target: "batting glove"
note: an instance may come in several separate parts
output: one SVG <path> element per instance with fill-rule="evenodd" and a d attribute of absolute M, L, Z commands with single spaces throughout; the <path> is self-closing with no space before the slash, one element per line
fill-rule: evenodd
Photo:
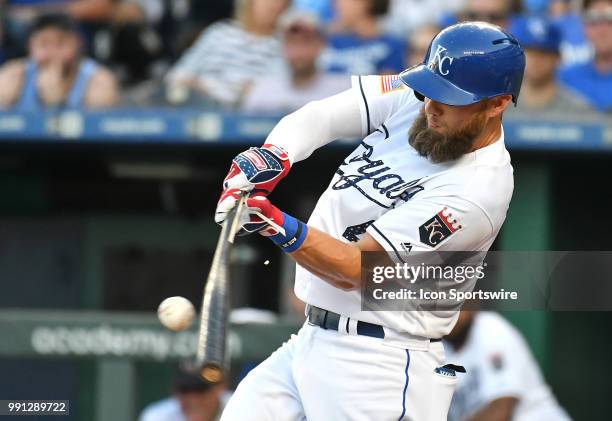
<path fill-rule="evenodd" d="M 287 153 L 280 147 L 265 143 L 262 147 L 252 148 L 239 154 L 234 158 L 229 171 L 223 183 L 223 189 L 215 214 L 215 222 L 222 223 L 227 214 L 236 204 L 237 199 L 230 191 L 236 190 L 244 192 L 251 192 L 261 195 L 267 195 L 273 190 L 280 180 L 288 174 L 291 165 Z"/>
<path fill-rule="evenodd" d="M 307 225 L 295 218 L 281 211 L 270 202 L 268 198 L 260 194 L 255 194 L 246 199 L 246 206 L 243 212 L 241 223 L 241 228 L 236 235 L 247 235 L 256 232 L 268 238 L 281 248 L 284 252 L 292 252 L 298 249 L 306 239 L 308 229 Z M 241 192 L 238 189 L 228 190 L 227 195 L 231 195 L 235 201 L 239 200 Z"/>

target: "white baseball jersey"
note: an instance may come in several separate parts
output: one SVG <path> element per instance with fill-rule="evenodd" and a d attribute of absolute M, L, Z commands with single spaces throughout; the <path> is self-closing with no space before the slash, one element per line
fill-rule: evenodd
<path fill-rule="evenodd" d="M 451 162 L 436 164 L 421 156 L 408 143 L 408 131 L 423 105 L 414 95 L 413 91 L 401 83 L 396 76 L 353 77 L 352 88 L 361 98 L 361 118 L 363 141 L 341 164 L 327 189 L 320 198 L 307 224 L 323 231 L 344 242 L 357 241 L 366 231 L 387 250 L 398 257 L 400 252 L 423 250 L 472 251 L 488 250 L 503 224 L 513 189 L 513 169 L 502 137 L 494 143 Z M 456 312 L 435 313 L 418 311 L 388 311 L 362 312 L 360 291 L 347 292 L 334 287 L 298 265 L 296 273 L 295 294 L 307 303 L 359 320 L 379 324 L 394 330 L 428 338 L 439 338 L 450 332 L 456 320 Z"/>
<path fill-rule="evenodd" d="M 465 366 L 467 373 L 460 374 L 449 414 L 449 420 L 458 421 L 467 419 L 477 411 L 497 398 L 512 397 L 519 399 L 512 417 L 512 421 L 565 421 L 571 419 L 559 405 L 542 377 L 539 368 L 522 336 L 511 324 L 498 314 L 490 312 L 481 312 L 476 315 L 468 337 L 463 347 L 456 352 L 448 343 L 445 343 L 447 361 Z"/>

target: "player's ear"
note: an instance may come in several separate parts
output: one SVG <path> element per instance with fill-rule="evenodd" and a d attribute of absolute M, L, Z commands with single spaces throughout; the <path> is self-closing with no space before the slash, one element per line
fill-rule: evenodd
<path fill-rule="evenodd" d="M 492 118 L 501 116 L 505 109 L 508 107 L 512 100 L 512 95 L 501 95 L 488 100 L 488 104 L 487 111 L 488 116 Z"/>

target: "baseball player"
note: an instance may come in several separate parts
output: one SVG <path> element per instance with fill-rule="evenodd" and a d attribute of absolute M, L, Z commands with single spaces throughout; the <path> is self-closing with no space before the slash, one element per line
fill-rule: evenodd
<path fill-rule="evenodd" d="M 461 311 L 458 321 L 452 331 L 444 340 L 448 358 L 464 366 L 468 373 L 459 377 L 449 414 L 449 421 L 487 421 L 493 419 L 503 421 L 570 421 L 569 417 L 557 401 L 545 381 L 536 362 L 520 332 L 501 316 L 493 312 Z"/>
<path fill-rule="evenodd" d="M 523 50 L 511 35 L 495 25 L 477 22 L 456 24 L 440 32 L 433 40 L 423 63 L 394 76 L 369 76 L 352 78 L 352 89 L 329 98 L 309 104 L 282 119 L 271 132 L 263 146 L 243 152 L 233 160 L 216 212 L 216 222 L 222 222 L 243 191 L 251 192 L 247 201 L 249 219 L 243 227 L 243 233 L 257 232 L 269 238 L 297 262 L 295 293 L 307 306 L 307 321 L 301 330 L 243 380 L 223 413 L 222 421 L 304 420 L 315 421 L 402 420 L 445 421 L 458 374 L 446 366 L 441 338 L 450 332 L 457 318 L 457 312 L 403 311 L 360 311 L 361 253 L 365 251 L 385 251 L 401 260 L 402 253 L 451 250 L 488 250 L 503 224 L 513 189 L 513 171 L 505 145 L 501 121 L 504 110 L 518 98 L 525 62 Z M 360 136 L 364 140 L 341 164 L 326 190 L 321 196 L 307 224 L 277 209 L 266 197 L 296 163 L 309 157 L 316 149 L 338 138 L 354 138 Z"/>

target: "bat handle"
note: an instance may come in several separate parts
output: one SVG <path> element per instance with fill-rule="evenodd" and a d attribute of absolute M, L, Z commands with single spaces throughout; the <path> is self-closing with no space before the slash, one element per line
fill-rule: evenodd
<path fill-rule="evenodd" d="M 240 226 L 239 226 L 241 215 L 244 209 L 246 202 L 246 198 L 248 197 L 248 193 L 243 193 L 240 198 L 236 208 L 236 213 L 231 225 L 230 230 L 228 237 L 228 242 L 233 244 L 238 230 L 239 230 Z M 261 213 L 256 211 L 249 212 L 253 214 L 260 218 L 284 236 L 286 235 L 285 229 Z"/>
<path fill-rule="evenodd" d="M 286 232 L 284 228 L 279 225 L 259 212 L 255 211 L 250 212 L 254 214 L 263 220 L 280 233 L 284 236 L 286 236 Z"/>
<path fill-rule="evenodd" d="M 246 192 L 241 195 L 238 203 L 236 207 L 236 212 L 235 216 L 232 221 L 232 223 L 228 237 L 228 242 L 233 244 L 235 239 L 236 234 L 240 227 L 239 225 L 241 216 L 245 205 L 247 196 L 248 196 L 248 192 Z"/>

